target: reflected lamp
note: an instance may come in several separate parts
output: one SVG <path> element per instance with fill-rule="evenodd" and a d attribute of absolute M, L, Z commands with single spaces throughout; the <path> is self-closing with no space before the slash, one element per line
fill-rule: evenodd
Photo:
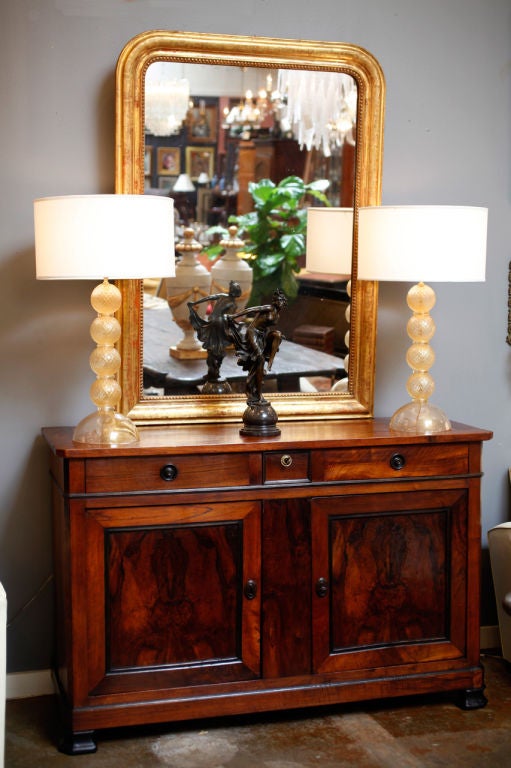
<path fill-rule="evenodd" d="M 353 208 L 325 207 L 308 207 L 307 212 L 306 261 L 306 269 L 310 271 L 351 277 L 353 233 Z"/>
<path fill-rule="evenodd" d="M 195 187 L 189 175 L 185 173 L 179 175 L 173 187 L 173 192 L 179 192 L 186 193 L 195 191 Z"/>
<path fill-rule="evenodd" d="M 137 429 L 130 419 L 117 411 L 122 392 L 117 376 L 122 361 L 116 345 L 121 335 L 121 326 L 115 315 L 122 302 L 121 292 L 109 279 L 142 279 L 148 275 L 174 276 L 174 232 L 173 201 L 167 197 L 107 194 L 103 195 L 76 195 L 41 198 L 34 201 L 34 216 L 36 271 L 37 279 L 82 279 L 103 281 L 92 291 L 91 304 L 97 315 L 90 327 L 91 338 L 97 343 L 88 360 L 96 378 L 90 389 L 90 396 L 97 409 L 81 421 L 74 430 L 73 440 L 80 443 L 113 445 L 129 443 L 138 440 Z"/>
<path fill-rule="evenodd" d="M 307 212 L 306 251 L 306 271 L 335 275 L 348 278 L 346 289 L 348 296 L 351 297 L 351 283 L 353 236 L 353 208 L 341 207 L 308 207 Z M 348 325 L 344 340 L 346 348 L 350 349 L 350 323 L 351 307 L 348 303 L 345 313 L 345 317 Z M 344 368 L 348 372 L 349 364 L 349 353 L 344 358 Z"/>
<path fill-rule="evenodd" d="M 407 383 L 407 390 L 412 400 L 397 410 L 391 418 L 390 427 L 396 431 L 431 434 L 452 429 L 450 421 L 442 410 L 428 401 L 434 390 L 434 381 L 429 371 L 436 358 L 429 343 L 435 332 L 435 324 L 429 313 L 436 301 L 434 290 L 424 282 L 468 282 L 485 280 L 487 225 L 487 208 L 456 206 L 381 206 L 360 208 L 358 234 L 358 278 L 364 280 L 416 282 L 407 295 L 407 303 L 413 314 L 407 323 L 407 331 L 412 343 L 405 358 L 412 371 Z"/>

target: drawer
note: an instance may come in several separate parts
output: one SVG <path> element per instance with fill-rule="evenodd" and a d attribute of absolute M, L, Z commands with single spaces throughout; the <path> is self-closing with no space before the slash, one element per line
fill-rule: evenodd
<path fill-rule="evenodd" d="M 271 483 L 297 481 L 310 481 L 309 458 L 309 453 L 306 451 L 281 451 L 277 452 L 269 452 L 264 455 L 264 483 Z"/>
<path fill-rule="evenodd" d="M 251 481 L 250 469 L 255 470 L 256 478 L 252 482 L 257 482 L 257 464 L 261 460 L 252 454 L 199 454 L 192 456 L 158 456 L 130 458 L 87 459 L 86 464 L 86 493 L 129 493 L 135 491 L 153 491 L 158 492 L 179 489 L 207 488 L 250 485 Z"/>
<path fill-rule="evenodd" d="M 393 446 L 355 449 L 332 449 L 317 454 L 314 462 L 313 481 L 400 479 L 411 477 L 426 477 L 459 475 L 467 473 L 469 465 L 468 448 L 467 444 L 415 445 L 398 445 Z"/>

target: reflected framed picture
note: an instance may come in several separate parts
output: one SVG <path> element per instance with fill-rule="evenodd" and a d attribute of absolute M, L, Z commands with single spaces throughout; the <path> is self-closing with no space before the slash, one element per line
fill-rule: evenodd
<path fill-rule="evenodd" d="M 177 179 L 177 176 L 160 176 L 158 179 L 158 189 L 166 189 L 171 190 L 173 187 Z"/>
<path fill-rule="evenodd" d="M 152 162 L 153 146 L 145 146 L 144 157 L 144 172 L 145 176 L 151 175 L 152 171 Z"/>
<path fill-rule="evenodd" d="M 214 143 L 217 139 L 218 106 L 210 105 L 205 105 L 203 101 L 199 101 L 198 105 L 189 110 L 187 121 L 187 141 L 192 144 L 207 143 Z"/>
<path fill-rule="evenodd" d="M 210 180 L 214 174 L 215 150 L 211 147 L 189 146 L 186 149 L 186 172 L 192 180 L 197 180 L 201 173 L 206 173 Z"/>
<path fill-rule="evenodd" d="M 181 171 L 180 148 L 178 147 L 158 147 L 157 152 L 157 175 L 170 175 L 175 176 L 179 175 Z"/>

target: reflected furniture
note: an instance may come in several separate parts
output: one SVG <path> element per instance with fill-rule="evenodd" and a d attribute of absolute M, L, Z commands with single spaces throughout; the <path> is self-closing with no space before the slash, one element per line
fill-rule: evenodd
<path fill-rule="evenodd" d="M 242 438 L 237 425 L 204 424 L 140 427 L 140 443 L 113 449 L 73 445 L 71 428 L 45 428 L 52 478 L 57 628 L 56 676 L 66 731 L 61 750 L 73 754 L 95 750 L 94 732 L 98 729 L 351 702 L 384 697 L 451 692 L 466 709 L 485 705 L 483 672 L 479 657 L 480 506 L 481 446 L 491 433 L 455 423 L 450 432 L 429 436 L 392 434 L 385 419 L 286 422 L 279 438 Z"/>
<path fill-rule="evenodd" d="M 203 383 L 208 369 L 204 360 L 185 359 L 179 360 L 169 355 L 169 351 L 180 337 L 180 330 L 173 320 L 167 306 L 144 309 L 144 326 L 148 332 L 143 372 L 144 389 L 159 388 L 164 390 L 164 395 L 187 395 L 200 394 L 200 387 Z M 342 358 L 332 354 L 284 339 L 274 360 L 271 371 L 266 376 L 266 382 L 276 381 L 276 392 L 295 392 L 300 390 L 300 377 L 325 377 L 331 380 L 331 384 L 346 376 Z M 231 384 L 236 383 L 240 385 L 235 391 L 243 393 L 246 374 L 238 364 L 233 348 L 227 350 L 222 366 L 221 373 Z"/>

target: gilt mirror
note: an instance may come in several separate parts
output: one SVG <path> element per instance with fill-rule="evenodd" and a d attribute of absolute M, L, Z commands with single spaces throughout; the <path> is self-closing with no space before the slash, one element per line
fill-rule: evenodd
<path fill-rule="evenodd" d="M 116 74 L 116 193 L 168 194 L 174 198 L 177 240 L 181 238 L 186 227 L 192 227 L 207 251 L 212 232 L 252 209 L 248 185 L 269 178 L 275 184 L 288 177 L 299 177 L 309 185 L 328 179 L 325 204 L 353 209 L 351 274 L 312 274 L 303 268 L 297 275 L 298 295 L 283 321 L 287 347 L 280 370 L 268 377 L 272 403 L 280 419 L 350 418 L 371 416 L 373 406 L 377 284 L 357 280 L 357 250 L 358 206 L 380 203 L 385 80 L 378 62 L 365 50 L 349 44 L 176 32 L 150 31 L 133 38 L 120 53 Z M 119 284 L 122 292 L 121 325 L 123 412 L 139 423 L 239 420 L 245 406 L 245 397 L 234 380 L 231 394 L 201 394 L 200 378 L 206 373 L 204 360 L 176 360 L 170 353 L 173 318 L 165 298 L 164 281 L 148 274 L 148 281 L 124 281 Z M 282 117 L 290 104 L 281 84 L 294 78 L 298 85 L 313 73 L 336 73 L 343 76 L 352 100 L 352 122 L 324 153 Z M 166 75 L 175 83 L 186 83 L 186 114 L 173 130 L 162 130 L 149 121 L 148 95 L 150 86 Z M 250 106 L 257 107 L 257 121 L 238 118 L 243 106 L 248 106 L 248 90 L 261 90 L 262 108 L 255 96 Z M 180 192 L 176 181 L 183 173 L 192 184 L 191 193 Z M 315 349 L 318 343 L 330 343 L 333 330 L 335 347 Z"/>

